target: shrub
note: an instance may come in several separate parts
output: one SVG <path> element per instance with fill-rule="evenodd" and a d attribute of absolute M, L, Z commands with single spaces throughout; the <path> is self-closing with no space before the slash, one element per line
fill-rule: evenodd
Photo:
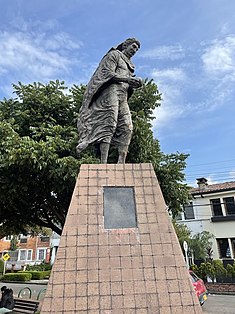
<path fill-rule="evenodd" d="M 195 274 L 199 276 L 199 273 L 198 266 L 194 264 L 190 266 L 190 268 Z"/>
<path fill-rule="evenodd" d="M 215 266 L 217 265 L 213 263 L 214 261 L 211 263 L 212 262 L 208 262 L 206 263 L 205 272 L 207 277 L 209 277 L 214 283 L 217 273 L 216 268 Z"/>
<path fill-rule="evenodd" d="M 2 275 L 4 270 L 4 262 L 1 258 L 0 260 L 0 275 Z"/>
<path fill-rule="evenodd" d="M 221 260 L 212 260 L 214 261 L 203 263 L 202 262 L 198 268 L 196 265 L 192 265 L 191 268 L 198 276 L 206 282 L 208 277 L 209 277 L 214 283 L 215 279 L 221 281 L 219 282 L 223 282 L 225 280 L 228 273 L 229 271 L 229 276 L 232 277 L 232 274 L 235 269 L 232 265 L 228 266 L 227 270 L 225 269 Z"/>
<path fill-rule="evenodd" d="M 207 274 L 207 267 L 206 263 L 201 263 L 199 267 L 198 268 L 198 273 L 197 273 L 200 278 L 203 279 L 204 282 L 208 281 L 206 280 Z"/>
<path fill-rule="evenodd" d="M 42 271 L 33 271 L 29 272 L 32 274 L 32 279 L 35 280 L 40 280 L 44 278 L 44 272 Z"/>
<path fill-rule="evenodd" d="M 215 271 L 215 275 L 216 279 L 218 279 L 223 282 L 224 282 L 225 279 L 227 275 L 227 272 L 223 265 L 223 262 L 220 260 L 213 260 L 212 263 L 213 266 Z"/>
<path fill-rule="evenodd" d="M 49 278 L 51 273 L 51 270 L 46 270 L 48 271 L 44 271 L 44 279 L 47 278 Z"/>
<path fill-rule="evenodd" d="M 29 271 L 45 271 L 50 270 L 52 269 L 52 265 L 51 265 L 47 263 L 42 262 L 41 264 L 37 265 L 27 265 L 26 270 Z"/>
<path fill-rule="evenodd" d="M 19 273 L 9 273 L 5 274 L 2 278 L 2 281 L 30 281 L 32 277 L 33 276 L 29 273 L 23 273 L 17 272 Z"/>
<path fill-rule="evenodd" d="M 227 272 L 227 276 L 230 278 L 234 277 L 235 274 L 234 271 L 233 265 L 229 264 L 227 264 L 226 268 Z"/>
<path fill-rule="evenodd" d="M 17 273 L 20 273 L 31 274 L 31 279 L 34 280 L 41 280 L 45 278 L 45 272 L 43 271 L 21 271 Z"/>

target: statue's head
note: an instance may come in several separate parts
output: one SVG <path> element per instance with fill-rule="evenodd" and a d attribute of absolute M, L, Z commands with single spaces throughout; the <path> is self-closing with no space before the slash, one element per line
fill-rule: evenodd
<path fill-rule="evenodd" d="M 129 38 L 127 39 L 123 42 L 118 45 L 116 49 L 122 51 L 126 49 L 126 48 L 134 43 L 136 43 L 139 49 L 140 47 L 140 42 L 135 38 Z"/>

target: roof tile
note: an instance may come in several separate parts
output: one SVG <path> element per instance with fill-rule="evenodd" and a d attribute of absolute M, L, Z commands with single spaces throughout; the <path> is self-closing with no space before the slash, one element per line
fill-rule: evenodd
<path fill-rule="evenodd" d="M 191 191 L 192 194 L 202 194 L 220 191 L 233 190 L 235 190 L 235 181 L 232 181 L 228 182 L 221 183 L 215 184 L 213 184 L 205 186 L 205 188 L 193 188 Z"/>

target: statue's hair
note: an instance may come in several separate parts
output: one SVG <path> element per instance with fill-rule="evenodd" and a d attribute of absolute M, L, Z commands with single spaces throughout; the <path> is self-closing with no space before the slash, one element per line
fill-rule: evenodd
<path fill-rule="evenodd" d="M 140 49 L 140 42 L 135 38 L 129 38 L 125 40 L 125 41 L 118 45 L 116 49 L 121 51 L 125 49 L 127 47 L 133 43 L 136 43 Z"/>

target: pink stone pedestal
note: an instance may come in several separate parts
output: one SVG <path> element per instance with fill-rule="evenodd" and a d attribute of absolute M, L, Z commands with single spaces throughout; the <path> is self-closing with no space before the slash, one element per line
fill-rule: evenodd
<path fill-rule="evenodd" d="M 168 214 L 166 206 L 155 174 L 151 164 L 109 164 L 101 165 L 82 165 L 79 174 L 72 198 L 58 251 L 42 308 L 41 313 L 118 314 L 177 314 L 200 314 L 202 311 L 192 287 L 179 244 Z M 103 187 L 133 187 L 135 196 L 137 223 L 137 228 L 112 229 L 104 230 L 103 203 Z"/>

